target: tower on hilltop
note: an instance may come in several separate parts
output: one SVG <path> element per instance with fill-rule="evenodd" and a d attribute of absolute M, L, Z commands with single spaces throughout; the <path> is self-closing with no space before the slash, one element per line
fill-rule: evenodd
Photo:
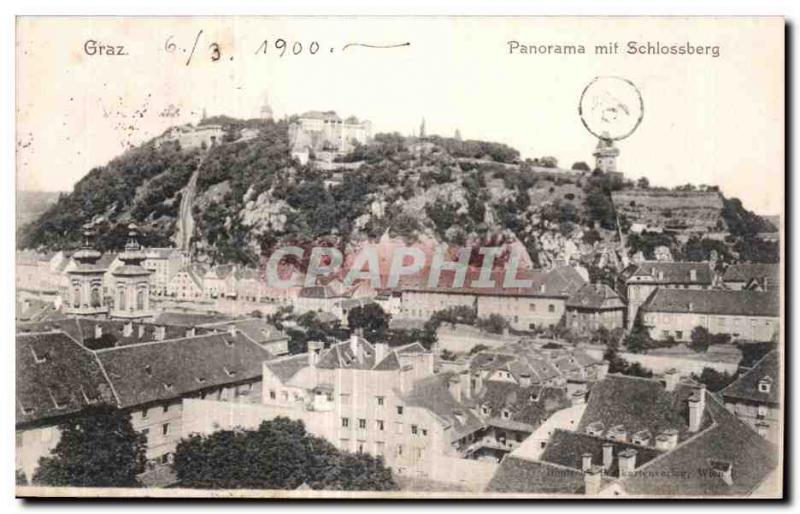
<path fill-rule="evenodd" d="M 609 136 L 607 132 L 604 132 L 598 140 L 595 152 L 593 154 L 596 160 L 595 168 L 600 170 L 605 173 L 612 173 L 617 172 L 617 158 L 619 154 L 619 149 L 615 146 L 614 142 Z"/>
<path fill-rule="evenodd" d="M 269 103 L 269 96 L 265 93 L 264 97 L 264 101 L 260 110 L 260 117 L 264 120 L 273 120 L 273 112 L 271 107 Z"/>
<path fill-rule="evenodd" d="M 76 263 L 76 267 L 67 272 L 69 283 L 65 313 L 74 315 L 94 317 L 106 317 L 110 308 L 105 304 L 103 292 L 103 281 L 106 270 L 97 264 L 102 255 L 94 246 L 95 232 L 90 224 L 85 224 L 81 248 L 72 257 Z"/>
<path fill-rule="evenodd" d="M 133 319 L 149 318 L 154 314 L 150 311 L 149 298 L 150 276 L 152 271 L 144 268 L 141 263 L 147 258 L 139 243 L 136 224 L 130 224 L 127 243 L 124 251 L 118 256 L 122 264 L 111 272 L 114 279 L 114 306 L 111 312 L 111 316 L 116 318 Z"/>

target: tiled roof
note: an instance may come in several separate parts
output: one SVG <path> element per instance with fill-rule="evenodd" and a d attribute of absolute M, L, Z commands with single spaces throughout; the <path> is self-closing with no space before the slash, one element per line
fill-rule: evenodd
<path fill-rule="evenodd" d="M 112 345 L 119 346 L 156 341 L 156 333 L 159 326 L 164 328 L 164 340 L 182 338 L 186 337 L 187 331 L 195 327 L 188 325 L 171 325 L 137 322 L 130 322 L 132 330 L 129 335 L 125 335 L 125 327 L 129 322 L 121 320 L 105 320 L 75 317 L 61 320 L 45 321 L 32 324 L 19 324 L 18 333 L 46 330 L 62 330 L 79 342 L 94 350 L 91 340 L 95 338 L 96 328 L 100 329 L 102 336 L 110 341 Z M 213 331 L 207 328 L 197 327 L 194 335 L 199 335 Z"/>
<path fill-rule="evenodd" d="M 624 309 L 624 305 L 619 295 L 611 288 L 604 284 L 585 284 L 567 300 L 566 307 L 589 309 Z"/>
<path fill-rule="evenodd" d="M 505 271 L 496 271 L 492 273 L 491 278 L 495 285 L 491 287 L 472 287 L 473 281 L 478 279 L 480 272 L 476 270 L 467 273 L 463 287 L 453 287 L 455 272 L 451 270 L 443 270 L 439 277 L 439 286 L 429 287 L 427 282 L 428 278 L 427 273 L 421 273 L 413 277 L 405 277 L 401 282 L 401 289 L 411 291 L 423 291 L 435 293 L 466 294 L 489 296 L 568 297 L 577 291 L 585 282 L 581 276 L 573 267 L 563 266 L 548 271 L 519 269 L 517 275 L 517 280 L 530 280 L 533 284 L 529 287 L 503 287 L 505 276 Z"/>
<path fill-rule="evenodd" d="M 781 396 L 780 359 L 779 351 L 771 351 L 760 360 L 748 371 L 742 375 L 738 379 L 721 391 L 721 395 L 726 399 L 751 401 L 779 405 Z M 770 384 L 769 392 L 760 392 L 758 383 L 767 378 Z"/>
<path fill-rule="evenodd" d="M 300 297 L 307 298 L 325 299 L 332 298 L 341 298 L 343 295 L 336 294 L 331 287 L 327 286 L 312 286 L 310 287 L 305 287 L 300 290 L 299 295 Z"/>
<path fill-rule="evenodd" d="M 247 318 L 249 319 L 234 320 L 222 322 L 217 322 L 201 325 L 202 327 L 224 331 L 229 329 L 230 327 L 234 327 L 254 342 L 262 344 L 270 342 L 280 341 L 289 339 L 285 333 L 261 318 Z"/>
<path fill-rule="evenodd" d="M 233 321 L 230 316 L 219 314 L 208 314 L 189 312 L 175 312 L 163 311 L 157 313 L 153 323 L 157 325 L 172 325 L 187 326 L 226 322 Z"/>
<path fill-rule="evenodd" d="M 735 495 L 746 495 L 760 485 L 779 463 L 779 450 L 724 408 L 713 395 L 707 395 L 707 412 L 713 421 L 712 425 L 674 449 L 652 460 L 637 470 L 635 475 L 622 480 L 623 487 L 628 494 L 639 495 L 666 495 L 691 496 L 712 495 L 716 496 Z M 711 471 L 715 462 L 730 466 L 730 483 Z"/>
<path fill-rule="evenodd" d="M 607 429 L 621 424 L 629 435 L 645 429 L 654 436 L 667 429 L 674 429 L 679 431 L 679 440 L 684 440 L 688 435 L 688 411 L 685 406 L 688 399 L 694 394 L 695 386 L 680 382 L 673 391 L 667 391 L 664 385 L 657 380 L 613 374 L 594 384 L 588 399 L 587 405 L 578 427 L 578 432 L 583 432 L 589 424 L 600 421 Z M 704 418 L 704 427 L 710 420 Z"/>
<path fill-rule="evenodd" d="M 286 383 L 290 379 L 298 372 L 302 369 L 308 366 L 308 357 L 307 353 L 272 359 L 266 362 L 266 366 L 271 370 L 282 383 Z"/>
<path fill-rule="evenodd" d="M 583 494 L 585 489 L 583 473 L 575 469 L 568 467 L 554 465 L 546 462 L 523 459 L 509 455 L 502 462 L 486 488 L 488 492 L 559 494 Z"/>
<path fill-rule="evenodd" d="M 723 282 L 729 283 L 734 282 L 749 282 L 753 280 L 757 281 L 761 286 L 768 290 L 776 289 L 780 289 L 781 273 L 781 269 L 779 264 L 770 264 L 758 262 L 743 262 L 736 264 L 730 264 L 722 277 Z"/>
<path fill-rule="evenodd" d="M 536 385 L 523 387 L 514 382 L 496 381 L 486 381 L 483 388 L 476 396 L 474 400 L 475 405 L 489 407 L 488 417 L 503 419 L 503 410 L 510 410 L 510 420 L 528 425 L 530 429 L 537 427 L 553 412 L 571 406 L 564 388 L 543 387 Z"/>
<path fill-rule="evenodd" d="M 63 332 L 49 332 L 45 333 L 21 334 L 16 335 L 16 423 L 27 423 L 74 413 L 93 403 L 102 402 L 115 405 L 116 401 L 111 386 L 104 375 L 100 364 L 92 352 L 83 347 Z"/>
<path fill-rule="evenodd" d="M 778 317 L 780 310 L 780 298 L 773 292 L 748 291 L 670 289 L 658 288 L 641 308 L 648 312 L 659 312 L 713 314 L 741 316 L 753 316 Z"/>
<path fill-rule="evenodd" d="M 147 343 L 99 350 L 95 353 L 103 365 L 123 407 L 180 397 L 203 389 L 259 378 L 262 373 L 262 363 L 272 357 L 269 352 L 241 335 L 233 336 L 226 334 L 212 334 L 160 342 Z"/>
<path fill-rule="evenodd" d="M 540 458 L 543 461 L 577 469 L 581 469 L 583 454 L 588 453 L 592 455 L 592 465 L 602 465 L 603 459 L 603 443 L 609 443 L 613 445 L 613 454 L 614 458 L 611 466 L 606 472 L 609 477 L 619 477 L 618 461 L 617 457 L 622 450 L 633 449 L 637 450 L 636 463 L 637 468 L 663 453 L 652 447 L 646 447 L 614 441 L 610 441 L 586 434 L 557 429 L 551 436 Z"/>
<path fill-rule="evenodd" d="M 372 369 L 375 365 L 375 351 L 372 345 L 363 338 L 358 337 L 357 349 L 359 350 L 359 356 L 353 353 L 350 340 L 339 343 L 333 345 L 322 353 L 316 365 L 318 368 L 329 369 L 345 368 L 350 369 Z"/>
<path fill-rule="evenodd" d="M 455 441 L 482 428 L 483 424 L 477 416 L 467 407 L 455 399 L 449 390 L 448 385 L 449 381 L 458 377 L 451 373 L 442 373 L 422 379 L 416 382 L 411 390 L 403 396 L 407 404 L 428 409 L 445 421 L 451 428 L 449 435 L 450 441 Z"/>
<path fill-rule="evenodd" d="M 713 280 L 713 272 L 709 264 L 704 262 L 676 262 L 654 261 L 647 261 L 639 264 L 629 275 L 628 282 L 633 283 L 668 284 L 703 284 L 710 285 Z M 694 269 L 696 278 L 692 280 L 691 273 Z"/>

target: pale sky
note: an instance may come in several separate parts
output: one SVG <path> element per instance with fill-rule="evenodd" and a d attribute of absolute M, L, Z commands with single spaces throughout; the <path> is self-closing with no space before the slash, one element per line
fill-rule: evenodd
<path fill-rule="evenodd" d="M 689 182 L 719 185 L 726 195 L 740 197 L 748 208 L 764 214 L 781 214 L 784 194 L 784 27 L 782 19 L 710 18 L 307 18 L 82 18 L 25 18 L 17 26 L 17 188 L 25 190 L 68 190 L 93 167 L 104 164 L 130 144 L 139 144 L 178 123 L 197 122 L 204 107 L 208 113 L 255 118 L 267 92 L 276 118 L 317 108 L 370 119 L 376 132 L 413 132 L 424 116 L 428 133 L 451 136 L 458 128 L 464 138 L 503 142 L 519 150 L 523 157 L 556 156 L 563 167 L 580 160 L 591 163 L 595 141 L 579 121 L 577 107 L 581 90 L 597 75 L 617 75 L 635 82 L 644 98 L 644 119 L 636 132 L 620 144 L 619 168 L 630 178 L 647 177 L 653 185 L 672 186 Z M 668 44 L 720 45 L 720 56 L 595 56 L 594 45 L 617 41 L 622 51 L 630 40 Z M 531 45 L 584 44 L 585 55 L 509 55 L 509 40 Z M 124 45 L 128 56 L 86 56 L 83 43 L 90 38 L 109 45 Z M 372 44 L 412 43 L 405 48 L 381 49 L 343 46 L 354 42 Z M 286 56 L 277 55 L 274 43 L 279 37 L 288 41 Z M 221 60 L 210 62 L 212 41 L 220 44 Z M 191 64 L 184 65 L 198 33 L 202 29 Z M 264 38 L 268 40 L 268 55 L 255 55 Z M 300 55 L 291 54 L 295 41 L 304 45 Z M 165 116 L 173 105 L 181 110 L 178 117 Z M 315 56 L 308 52 L 312 40 L 320 45 Z M 175 51 L 165 51 L 170 35 Z"/>

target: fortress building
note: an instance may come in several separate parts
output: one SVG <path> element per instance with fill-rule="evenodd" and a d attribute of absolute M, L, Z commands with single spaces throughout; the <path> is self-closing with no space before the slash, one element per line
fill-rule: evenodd
<path fill-rule="evenodd" d="M 289 128 L 289 137 L 293 152 L 311 151 L 317 152 L 331 152 L 339 154 L 349 153 L 357 144 L 365 144 L 372 139 L 372 129 L 371 122 L 367 120 L 360 120 L 353 116 L 343 119 L 334 111 L 308 111 L 300 116 Z"/>

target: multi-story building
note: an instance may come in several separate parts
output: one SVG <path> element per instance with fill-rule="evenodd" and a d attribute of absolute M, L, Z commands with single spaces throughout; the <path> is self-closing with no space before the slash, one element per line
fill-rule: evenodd
<path fill-rule="evenodd" d="M 48 455 L 60 438 L 58 423 L 79 415 L 85 407 L 100 403 L 108 403 L 129 413 L 133 428 L 146 436 L 146 454 L 149 471 L 155 470 L 161 464 L 170 462 L 182 432 L 182 403 L 185 398 L 209 398 L 227 402 L 260 403 L 261 363 L 271 358 L 271 354 L 233 328 L 228 332 L 218 332 L 166 340 L 127 344 L 91 351 L 62 331 L 34 332 L 17 335 L 17 465 L 30 481 L 40 457 Z"/>
<path fill-rule="evenodd" d="M 154 140 L 155 148 L 158 148 L 165 144 L 177 144 L 182 149 L 187 150 L 201 148 L 209 148 L 222 142 L 225 132 L 221 125 L 213 124 L 204 124 L 195 126 L 189 124 L 170 128 L 163 134 Z"/>
<path fill-rule="evenodd" d="M 756 263 L 737 263 L 729 266 L 725 271 L 722 278 L 724 285 L 730 289 L 735 290 L 740 290 L 744 289 L 762 291 L 779 291 L 780 287 L 780 264 Z"/>
<path fill-rule="evenodd" d="M 352 116 L 343 120 L 333 111 L 308 111 L 299 116 L 297 120 L 289 126 L 289 138 L 293 150 L 302 151 L 306 149 L 317 151 L 330 151 L 338 153 L 346 153 L 352 150 L 355 144 L 365 144 L 372 139 L 372 125 L 368 120 L 359 120 Z"/>
<path fill-rule="evenodd" d="M 276 327 L 268 323 L 263 318 L 249 318 L 247 319 L 239 319 L 227 321 L 220 321 L 199 325 L 197 326 L 206 329 L 228 331 L 232 328 L 270 352 L 274 356 L 281 356 L 289 353 L 288 343 L 290 339 L 287 334 Z"/>
<path fill-rule="evenodd" d="M 680 262 L 647 261 L 633 265 L 621 275 L 621 279 L 624 283 L 627 303 L 627 328 L 632 328 L 640 307 L 652 294 L 657 289 L 681 289 L 702 290 L 711 288 L 714 278 L 713 271 L 708 263 L 696 262 Z"/>
<path fill-rule="evenodd" d="M 488 317 L 494 314 L 504 317 L 515 330 L 529 330 L 556 326 L 565 314 L 567 299 L 586 283 L 579 273 L 573 267 L 565 266 L 546 271 L 538 270 L 519 271 L 517 280 L 530 280 L 530 287 L 503 287 L 505 274 L 495 273 L 492 277 L 495 287 L 472 287 L 472 280 L 478 276 L 470 273 L 465 282 L 465 287 L 453 287 L 453 273 L 442 272 L 440 278 L 441 287 L 429 287 L 425 284 L 416 284 L 408 282 L 402 286 L 401 307 L 401 317 L 428 320 L 435 312 L 455 307 L 470 307 L 475 309 L 479 317 Z"/>
<path fill-rule="evenodd" d="M 235 297 L 236 293 L 236 282 L 234 274 L 237 266 L 229 264 L 224 265 L 218 265 L 211 268 L 202 275 L 203 295 L 208 298 L 231 297 Z"/>
<path fill-rule="evenodd" d="M 777 448 L 759 436 L 725 408 L 715 396 L 707 393 L 704 386 L 669 371 L 661 380 L 617 375 L 610 375 L 592 386 L 587 402 L 576 423 L 571 420 L 548 436 L 542 449 L 537 441 L 526 442 L 502 461 L 487 489 L 492 492 L 579 494 L 609 497 L 628 496 L 652 497 L 657 496 L 746 496 L 767 481 L 779 463 Z"/>
<path fill-rule="evenodd" d="M 733 340 L 756 341 L 764 342 L 774 340 L 778 334 L 780 322 L 780 301 L 778 295 L 774 292 L 711 290 L 657 289 L 641 307 L 643 324 L 649 331 L 652 338 L 661 340 L 670 337 L 682 342 L 690 341 L 692 332 L 695 327 L 702 327 L 712 334 L 729 334 Z"/>
<path fill-rule="evenodd" d="M 779 444 L 782 436 L 781 407 L 781 391 L 780 354 L 776 351 L 772 351 L 762 358 L 749 370 L 740 376 L 735 381 L 720 392 L 726 408 L 744 422 L 755 430 L 758 434 L 775 444 Z"/>
<path fill-rule="evenodd" d="M 158 296 L 163 296 L 167 294 L 168 286 L 170 280 L 178 271 L 183 266 L 188 263 L 188 256 L 182 255 L 178 249 L 172 248 L 148 248 L 144 250 L 146 257 L 142 264 L 143 267 L 151 271 L 151 281 L 150 283 L 151 293 Z"/>
<path fill-rule="evenodd" d="M 586 284 L 568 299 L 566 305 L 566 326 L 572 331 L 579 334 L 585 334 L 595 332 L 601 327 L 611 330 L 624 328 L 625 305 L 619 295 L 610 287 L 604 284 Z"/>
<path fill-rule="evenodd" d="M 170 280 L 167 287 L 167 294 L 178 299 L 199 299 L 204 296 L 203 279 L 206 271 L 201 265 L 195 264 L 190 264 L 180 269 Z"/>

